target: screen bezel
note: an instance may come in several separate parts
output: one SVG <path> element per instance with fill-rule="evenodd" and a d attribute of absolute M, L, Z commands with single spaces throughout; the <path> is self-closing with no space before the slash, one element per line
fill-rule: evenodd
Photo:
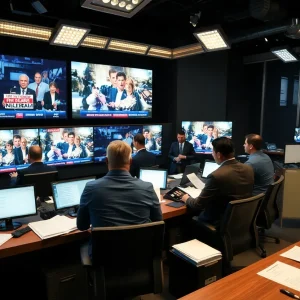
<path fill-rule="evenodd" d="M 148 167 L 150 168 L 140 168 L 139 175 L 139 179 L 141 175 L 141 171 L 144 170 L 157 171 L 161 172 L 165 172 L 166 174 L 165 178 L 164 187 L 158 187 L 161 189 L 167 189 L 167 185 L 168 171 L 167 169 L 160 169 L 154 168 Z M 153 184 L 151 181 L 150 183 L 153 185 Z M 149 181 L 145 181 L 143 182 L 147 182 Z M 140 180 L 144 181 L 141 179 L 140 179 Z M 154 189 L 154 186 L 153 187 Z"/>

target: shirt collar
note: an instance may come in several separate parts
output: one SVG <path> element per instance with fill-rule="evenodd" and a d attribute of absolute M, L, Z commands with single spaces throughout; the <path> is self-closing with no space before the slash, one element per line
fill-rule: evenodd
<path fill-rule="evenodd" d="M 147 149 L 145 148 L 145 147 L 138 150 L 137 150 L 136 154 L 137 153 L 142 150 Z"/>
<path fill-rule="evenodd" d="M 236 158 L 234 157 L 229 159 L 228 159 L 222 162 L 220 165 L 221 166 L 228 161 L 234 160 Z"/>

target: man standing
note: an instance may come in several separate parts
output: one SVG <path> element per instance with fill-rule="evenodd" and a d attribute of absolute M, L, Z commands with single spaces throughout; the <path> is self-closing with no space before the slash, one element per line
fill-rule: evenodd
<path fill-rule="evenodd" d="M 131 149 L 129 145 L 121 141 L 112 141 L 107 148 L 107 163 L 109 172 L 103 177 L 97 180 L 87 183 L 81 196 L 79 209 L 77 215 L 77 226 L 79 230 L 86 230 L 91 227 L 99 227 L 116 226 L 140 224 L 162 220 L 162 215 L 159 200 L 156 195 L 152 184 L 132 177 L 129 172 L 131 161 Z M 89 253 L 91 256 L 91 248 Z"/>
<path fill-rule="evenodd" d="M 170 148 L 169 155 L 171 162 L 170 170 L 170 174 L 179 173 L 183 173 L 185 169 L 186 165 L 190 164 L 191 160 L 194 158 L 195 152 L 192 144 L 186 141 L 185 133 L 183 131 L 179 131 L 177 135 L 177 141 L 179 142 L 173 142 Z"/>
<path fill-rule="evenodd" d="M 126 74 L 123 72 L 118 72 L 116 75 L 116 80 L 117 80 L 116 84 L 116 88 L 112 88 L 111 91 L 111 99 L 107 99 L 109 109 L 112 110 L 118 109 L 116 110 L 118 110 L 121 103 L 121 100 L 125 99 L 127 97 L 127 93 L 125 89 L 126 79 Z"/>
<path fill-rule="evenodd" d="M 15 164 L 17 165 L 28 164 L 28 151 L 27 142 L 26 138 L 22 137 L 21 140 L 21 147 L 16 148 L 14 149 L 15 155 Z"/>
<path fill-rule="evenodd" d="M 137 151 L 136 155 L 132 158 L 132 163 L 130 168 L 130 172 L 133 177 L 135 176 L 139 178 L 139 176 L 140 168 L 147 167 L 151 167 L 155 165 L 156 163 L 156 156 L 152 153 L 147 151 L 145 147 L 145 140 L 144 136 L 140 133 L 139 133 L 134 136 L 133 144 Z"/>
<path fill-rule="evenodd" d="M 44 100 L 43 102 L 44 96 L 44 94 L 49 91 L 49 84 L 42 82 L 42 77 L 41 73 L 37 72 L 36 72 L 34 76 L 34 78 L 35 82 L 32 83 L 27 86 L 34 91 L 35 91 L 37 102 L 37 109 L 41 110 L 44 105 Z"/>
<path fill-rule="evenodd" d="M 76 148 L 75 141 L 75 133 L 73 132 L 69 132 L 68 135 L 68 143 L 63 143 L 62 146 L 62 155 L 64 159 L 68 159 L 72 157 L 72 153 L 75 149 Z"/>
<path fill-rule="evenodd" d="M 187 194 L 182 197 L 182 199 L 190 209 L 197 211 L 202 210 L 199 216 L 199 219 L 216 225 L 220 222 L 229 201 L 247 198 L 252 196 L 252 192 L 254 181 L 254 174 L 252 168 L 237 161 L 234 156 L 234 148 L 231 139 L 224 137 L 215 139 L 212 143 L 213 149 L 212 155 L 213 155 L 215 161 L 221 166 L 207 177 L 207 181 L 200 195 L 194 199 Z"/>
<path fill-rule="evenodd" d="M 265 193 L 269 185 L 274 182 L 274 167 L 272 162 L 269 156 L 262 152 L 261 150 L 263 143 L 262 136 L 255 134 L 248 134 L 245 138 L 244 148 L 246 153 L 249 154 L 249 159 L 244 163 L 249 165 L 253 168 L 254 174 L 254 182 L 253 195 L 257 195 L 261 193 Z"/>

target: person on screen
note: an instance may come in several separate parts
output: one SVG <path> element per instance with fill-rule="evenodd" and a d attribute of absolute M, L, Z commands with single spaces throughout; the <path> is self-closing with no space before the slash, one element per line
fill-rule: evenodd
<path fill-rule="evenodd" d="M 44 82 L 42 82 L 42 77 L 41 73 L 37 72 L 36 72 L 34 76 L 34 82 L 29 84 L 28 87 L 29 88 L 35 91 L 37 103 L 36 107 L 39 111 L 40 110 L 43 108 L 44 104 L 44 94 L 49 91 L 49 85 Z"/>
<path fill-rule="evenodd" d="M 45 92 L 43 100 L 44 105 L 44 109 L 49 110 L 57 110 L 60 102 L 59 101 L 59 94 L 55 91 L 57 90 L 57 86 L 55 82 L 51 82 L 49 85 L 49 91 Z"/>
<path fill-rule="evenodd" d="M 194 134 L 192 138 L 189 142 L 193 145 L 194 149 L 200 149 L 201 147 L 201 141 L 197 138 L 196 134 L 195 136 Z"/>
<path fill-rule="evenodd" d="M 145 147 L 145 139 L 143 135 L 144 134 L 139 133 L 134 136 L 133 141 L 133 145 L 137 151 L 135 156 L 132 159 L 132 163 L 130 168 L 130 172 L 133 177 L 135 177 L 139 178 L 140 168 L 147 167 L 151 167 L 156 165 L 156 156 L 152 153 L 147 151 Z"/>
<path fill-rule="evenodd" d="M 127 93 L 127 97 L 125 99 L 120 101 L 120 105 L 119 109 L 121 110 L 140 111 L 141 109 L 140 101 L 140 97 L 138 93 L 135 90 L 134 86 L 134 82 L 132 78 L 127 78 L 125 86 L 125 89 Z"/>
<path fill-rule="evenodd" d="M 116 88 L 117 86 L 117 80 L 116 76 L 118 71 L 112 68 L 110 69 L 109 70 L 109 78 L 111 85 L 102 85 L 100 88 L 101 93 L 109 97 L 109 95 L 111 88 Z"/>
<path fill-rule="evenodd" d="M 92 90 L 92 92 L 86 99 L 87 104 L 88 106 L 87 110 L 102 110 L 104 111 L 109 110 L 106 98 L 98 89 L 94 87 Z"/>
<path fill-rule="evenodd" d="M 190 164 L 191 160 L 194 158 L 195 152 L 193 146 L 193 145 L 188 142 L 186 142 L 186 137 L 184 132 L 180 131 L 179 131 L 177 135 L 177 142 L 173 142 L 171 145 L 168 156 L 171 161 L 170 170 L 170 174 L 181 173 L 183 173 L 185 169 L 186 165 Z"/>
<path fill-rule="evenodd" d="M 27 164 L 28 162 L 28 154 L 27 139 L 23 137 L 21 139 L 21 147 L 17 148 L 14 149 L 15 159 L 15 164 L 18 165 Z"/>
<path fill-rule="evenodd" d="M 107 148 L 107 164 L 109 172 L 102 178 L 87 183 L 81 196 L 79 208 L 77 215 L 77 228 L 80 230 L 86 230 L 91 227 L 102 227 L 141 224 L 158 221 L 162 221 L 162 215 L 159 200 L 154 190 L 152 183 L 144 182 L 140 179 L 134 178 L 129 173 L 131 161 L 131 147 L 126 143 L 122 141 L 112 141 Z M 92 249 L 90 243 L 89 248 L 90 257 L 92 257 Z"/>
<path fill-rule="evenodd" d="M 46 155 L 47 157 L 47 161 L 51 161 L 62 160 L 63 158 L 61 151 L 54 142 L 51 142 L 50 150 L 48 151 Z"/>
<path fill-rule="evenodd" d="M 75 143 L 75 133 L 73 132 L 68 132 L 68 143 L 64 143 L 62 146 L 62 150 L 63 156 L 64 159 L 68 159 L 72 158 L 72 153 L 75 149 L 76 148 Z"/>
<path fill-rule="evenodd" d="M 63 129 L 61 138 L 62 140 L 62 141 L 57 143 L 57 148 L 61 149 L 61 150 L 63 149 L 63 145 L 68 144 L 68 138 L 69 130 L 67 129 Z"/>
<path fill-rule="evenodd" d="M 37 99 L 36 101 L 36 95 L 35 91 L 28 87 L 29 83 L 29 77 L 25 74 L 21 74 L 19 77 L 19 87 L 14 86 L 14 87 L 10 89 L 10 94 L 30 95 L 34 96 L 33 97 L 34 110 L 36 108 Z M 5 109 L 5 101 L 3 101 L 2 104 Z"/>
<path fill-rule="evenodd" d="M 74 142 L 75 146 L 74 150 L 72 151 L 70 159 L 71 158 L 84 158 L 88 157 L 88 154 L 85 146 L 81 143 L 81 139 L 80 136 L 75 136 Z"/>
<path fill-rule="evenodd" d="M 148 151 L 156 150 L 156 142 L 154 138 L 152 136 L 151 131 L 150 133 L 149 129 L 145 129 L 143 132 L 143 133 L 145 140 L 145 146 Z"/>
<path fill-rule="evenodd" d="M 13 149 L 13 142 L 14 141 L 10 140 L 6 143 L 5 150 L 5 152 L 0 152 L 0 164 L 1 166 L 5 166 L 14 165 L 15 163 L 15 157 Z"/>
<path fill-rule="evenodd" d="M 253 168 L 254 174 L 254 182 L 253 195 L 257 195 L 261 193 L 265 193 L 269 185 L 274 182 L 274 168 L 273 163 L 269 156 L 261 151 L 263 145 L 263 141 L 261 136 L 257 134 L 248 134 L 245 138 L 244 149 L 245 153 L 249 154 L 249 159 L 244 163 L 249 165 Z"/>
<path fill-rule="evenodd" d="M 204 149 L 212 149 L 212 141 L 214 140 L 213 135 L 214 127 L 213 125 L 209 125 L 207 128 L 207 130 L 206 134 L 202 136 L 201 143 L 201 147 Z"/>
<path fill-rule="evenodd" d="M 43 82 L 49 85 L 50 81 L 50 79 L 48 77 L 48 70 L 47 72 L 46 70 L 42 72 L 42 82 Z"/>
<path fill-rule="evenodd" d="M 21 145 L 21 136 L 17 134 L 13 136 L 13 142 L 14 148 L 19 148 Z"/>
<path fill-rule="evenodd" d="M 132 132 L 130 131 L 125 134 L 125 138 L 122 140 L 125 142 L 130 146 L 132 146 L 133 138 Z"/>
<path fill-rule="evenodd" d="M 126 78 L 126 74 L 123 72 L 118 72 L 116 76 L 117 82 L 117 88 L 112 88 L 111 91 L 111 99 L 107 100 L 108 104 L 107 105 L 109 108 L 109 110 L 119 110 L 120 108 L 121 100 L 123 100 L 127 98 L 127 93 L 125 89 Z"/>

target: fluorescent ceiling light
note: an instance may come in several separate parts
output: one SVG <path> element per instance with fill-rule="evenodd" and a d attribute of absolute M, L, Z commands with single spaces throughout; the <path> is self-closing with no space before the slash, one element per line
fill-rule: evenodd
<path fill-rule="evenodd" d="M 109 39 L 110 38 L 105 37 L 92 35 L 87 35 L 84 40 L 81 45 L 81 46 L 94 48 L 103 49 L 105 48 Z"/>
<path fill-rule="evenodd" d="M 77 23 L 66 21 L 60 21 L 57 26 L 52 35 L 50 39 L 50 44 L 52 45 L 63 46 L 69 47 L 78 48 L 84 39 L 87 35 L 89 33 L 90 29 L 87 25 L 81 23 Z"/>
<path fill-rule="evenodd" d="M 204 52 L 203 47 L 199 44 L 192 44 L 194 45 L 190 45 L 173 49 L 173 59 L 175 59 L 192 55 L 199 54 Z"/>
<path fill-rule="evenodd" d="M 271 52 L 277 56 L 279 58 L 286 63 L 289 62 L 293 62 L 298 61 L 297 57 L 290 49 L 286 48 L 273 48 L 275 49 L 271 49 Z"/>
<path fill-rule="evenodd" d="M 198 39 L 205 49 L 207 51 L 213 51 L 229 49 L 230 45 L 225 34 L 219 26 L 215 26 L 215 27 L 207 29 L 201 29 L 201 31 L 198 30 L 198 31 L 194 33 L 195 37 Z"/>
<path fill-rule="evenodd" d="M 128 53 L 141 54 L 145 55 L 149 47 L 148 45 L 130 42 L 121 40 L 111 39 L 107 48 L 107 50 L 112 50 L 124 52 Z"/>
<path fill-rule="evenodd" d="M 147 54 L 147 55 L 157 57 L 159 57 L 163 58 L 172 59 L 172 49 L 164 48 L 153 46 L 152 45 Z"/>
<path fill-rule="evenodd" d="M 95 10 L 101 12 L 117 15 L 130 18 L 143 8 L 150 2 L 153 0 L 83 0 L 81 6 L 84 8 Z"/>

